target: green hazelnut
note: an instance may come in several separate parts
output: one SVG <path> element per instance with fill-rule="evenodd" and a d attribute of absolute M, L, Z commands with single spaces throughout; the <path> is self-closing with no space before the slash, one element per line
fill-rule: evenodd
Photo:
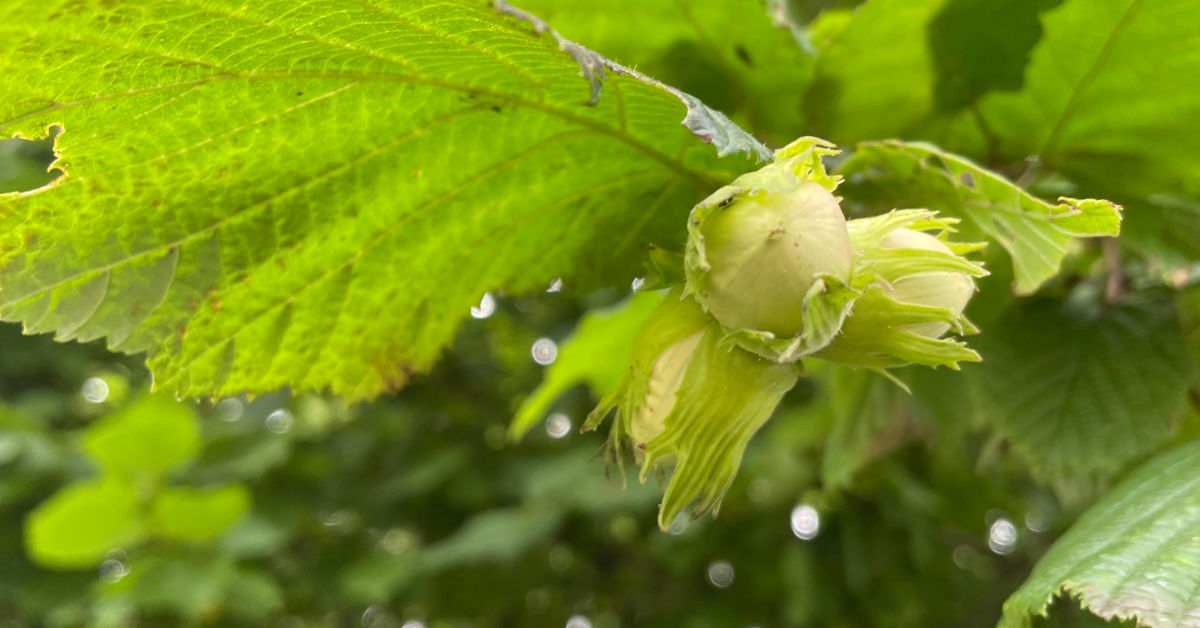
<path fill-rule="evenodd" d="M 813 181 L 804 181 L 784 171 L 789 177 L 773 190 L 760 190 L 736 197 L 712 211 L 698 227 L 703 240 L 707 272 L 703 274 L 696 292 L 699 302 L 726 328 L 766 331 L 778 338 L 794 336 L 804 328 L 803 306 L 809 290 L 821 275 L 829 275 L 847 283 L 851 272 L 852 252 L 845 219 L 835 196 L 825 187 Z M 687 253 L 694 257 L 696 249 L 690 246 Z"/>

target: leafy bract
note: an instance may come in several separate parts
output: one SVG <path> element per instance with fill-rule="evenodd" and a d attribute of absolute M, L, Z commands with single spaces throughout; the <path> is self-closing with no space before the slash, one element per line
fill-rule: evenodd
<path fill-rule="evenodd" d="M 811 78 L 815 57 L 803 49 L 804 38 L 787 21 L 782 3 L 773 6 L 762 0 L 707 0 L 703 2 L 680 2 L 676 0 L 610 0 L 601 4 L 585 0 L 523 0 L 517 4 L 538 14 L 566 36 L 699 97 L 780 146 L 801 134 L 802 98 Z"/>
<path fill-rule="evenodd" d="M 1116 236 L 1120 227 L 1120 208 L 1107 201 L 1060 198 L 1058 205 L 1051 205 L 1032 196 L 1010 181 L 959 156 L 945 152 L 930 144 L 885 141 L 862 143 L 841 170 L 851 184 L 870 185 L 891 207 L 926 207 L 963 220 L 964 227 L 976 230 L 1001 246 L 1011 255 L 1014 274 L 1014 291 L 1030 294 L 1057 272 L 1072 237 Z"/>
<path fill-rule="evenodd" d="M 1062 485 L 1119 471 L 1123 466 L 1151 452 L 1168 440 L 1186 409 L 1191 367 L 1178 321 L 1170 305 L 1156 302 L 1115 306 L 1099 310 L 1041 299 L 1018 304 L 1004 315 L 994 329 L 987 329 L 980 337 L 980 351 L 987 358 L 972 374 L 983 417 L 1036 476 Z"/>
<path fill-rule="evenodd" d="M 329 389 L 356 400 L 396 388 L 433 363 L 471 305 L 488 289 L 533 290 L 562 275 L 585 285 L 637 267 L 636 253 L 649 240 L 678 245 L 684 212 L 702 195 L 746 166 L 745 162 L 722 162 L 679 121 L 724 154 L 740 150 L 770 156 L 764 147 L 693 97 L 653 81 L 558 36 L 537 36 L 517 16 L 545 25 L 499 2 L 500 12 L 479 2 L 330 0 L 297 4 L 144 0 L 116 3 L 18 0 L 0 5 L 0 133 L 34 138 L 59 125 L 56 148 L 65 177 L 34 195 L 0 196 L 0 317 L 65 340 L 107 338 L 111 349 L 147 353 L 158 389 L 198 396 L 280 388 Z"/>
<path fill-rule="evenodd" d="M 1200 546 L 1196 531 L 1200 523 L 1200 443 L 1191 443 L 1157 457 L 1136 470 L 1077 521 L 1038 562 L 1028 579 L 1005 603 L 1001 627 L 1012 628 L 1030 625 L 1030 615 L 1045 613 L 1053 597 L 1062 593 L 1079 599 L 1083 606 L 1103 618 L 1136 618 L 1140 625 L 1162 628 L 1200 625 Z"/>

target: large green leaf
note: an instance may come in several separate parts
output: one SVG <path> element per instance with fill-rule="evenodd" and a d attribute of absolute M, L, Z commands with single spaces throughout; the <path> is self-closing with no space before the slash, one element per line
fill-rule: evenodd
<path fill-rule="evenodd" d="M 1171 435 L 1186 408 L 1191 369 L 1178 321 L 1170 305 L 1159 302 L 1096 309 L 1044 300 L 1021 303 L 1006 313 L 994 329 L 985 329 L 978 342 L 985 361 L 971 372 L 979 398 L 978 408 L 997 434 L 1008 442 L 1012 450 L 1038 477 L 1068 484 L 1111 473 L 1162 445 Z"/>
<path fill-rule="evenodd" d="M 1191 443 L 1156 458 L 1139 468 L 1076 522 L 1039 561 L 1029 578 L 1004 604 L 1003 628 L 1030 626 L 1030 615 L 1044 615 L 1054 596 L 1064 594 L 1078 598 L 1084 607 L 1104 618 L 1137 618 L 1140 625 L 1163 628 L 1200 626 L 1200 537 L 1195 533 L 1200 523 L 1200 443 Z"/>
<path fill-rule="evenodd" d="M 1200 50 L 1193 44 L 1200 35 L 1200 5 L 1186 0 L 1116 0 L 1098 3 L 1087 0 L 1070 0 L 1044 17 L 1045 36 L 1033 54 L 1023 90 L 1012 94 L 993 94 L 981 101 L 980 113 L 995 134 L 1006 157 L 1016 160 L 1035 153 L 1048 168 L 1060 171 L 1092 193 L 1103 195 L 1127 206 L 1131 243 L 1146 255 L 1200 256 L 1200 237 L 1196 233 L 1200 188 L 1200 155 L 1192 148 L 1200 142 L 1200 100 L 1182 86 L 1200 83 Z"/>
<path fill-rule="evenodd" d="M 911 137 L 910 128 L 932 108 L 934 73 L 923 27 L 934 16 L 944 0 L 874 0 L 856 9 L 851 19 L 821 51 L 813 86 L 805 106 L 817 133 L 840 144 L 895 136 Z"/>
<path fill-rule="evenodd" d="M 987 123 L 1001 139 L 1006 154 L 1017 158 L 1036 153 L 1047 166 L 1067 172 L 1072 178 L 1130 194 L 1168 193 L 1184 188 L 1199 193 L 1200 154 L 1193 147 L 1200 143 L 1200 101 L 1191 90 L 1180 87 L 1200 84 L 1200 49 L 1194 44 L 1200 33 L 1200 5 L 1190 0 L 1069 0 L 1043 18 L 1045 34 L 1033 53 L 1021 92 L 1009 94 L 993 93 L 981 101 L 981 112 Z"/>
<path fill-rule="evenodd" d="M 488 289 L 533 290 L 562 275 L 584 284 L 634 270 L 646 240 L 678 245 L 684 214 L 698 198 L 748 165 L 745 161 L 718 162 L 709 142 L 723 155 L 741 150 L 768 159 L 769 152 L 713 109 L 551 33 L 535 37 L 546 25 L 498 1 L 499 10 L 468 0 L 323 0 L 298 4 L 157 0 L 120 2 L 15 0 L 0 7 L 0 132 L 35 138 L 54 125 L 64 128 L 56 145 L 65 177 L 38 194 L 0 197 L 0 316 L 64 340 L 106 338 L 114 350 L 148 353 L 157 388 L 181 394 L 221 394 L 249 390 L 328 388 L 356 400 L 395 388 L 431 365 L 470 307 Z"/>
<path fill-rule="evenodd" d="M 781 146 L 802 133 L 801 104 L 812 75 L 815 57 L 802 48 L 803 41 L 780 13 L 781 7 L 762 0 L 706 0 L 702 2 L 682 2 L 678 0 L 611 0 L 601 3 L 585 0 L 523 0 L 518 4 L 537 13 L 569 37 L 624 64 L 635 67 L 699 97 Z"/>
<path fill-rule="evenodd" d="M 821 50 L 813 87 L 805 104 L 815 126 L 811 131 L 842 143 L 889 137 L 934 140 L 958 150 L 983 153 L 985 136 L 973 109 L 980 98 L 991 91 L 1019 89 L 1031 50 L 1042 35 L 1039 16 L 1054 0 L 999 2 L 991 0 L 873 0 L 862 5 Z"/>
<path fill-rule="evenodd" d="M 886 141 L 863 143 L 840 170 L 852 183 L 872 187 L 870 191 L 885 200 L 888 207 L 924 207 L 963 219 L 964 226 L 1002 246 L 1012 258 L 1015 291 L 1029 294 L 1057 273 L 1072 237 L 1116 236 L 1120 227 L 1120 208 L 1106 201 L 1061 198 L 1059 204 L 1052 205 L 1032 196 L 997 173 L 984 169 L 964 158 L 945 152 L 930 144 Z"/>

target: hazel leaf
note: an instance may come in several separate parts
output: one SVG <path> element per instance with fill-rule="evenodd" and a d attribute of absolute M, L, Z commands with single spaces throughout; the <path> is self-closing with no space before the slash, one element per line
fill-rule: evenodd
<path fill-rule="evenodd" d="M 55 147 L 63 178 L 32 195 L 0 195 L 0 318 L 64 340 L 106 340 L 111 350 L 147 354 L 156 388 L 179 395 L 219 395 L 276 390 L 330 390 L 354 401 L 396 389 L 431 367 L 482 293 L 534 291 L 560 276 L 582 289 L 636 273 L 647 242 L 682 248 L 680 226 L 688 207 L 750 165 L 744 158 L 717 159 L 739 151 L 769 157 L 766 148 L 699 100 L 564 39 L 538 19 L 506 4 L 455 0 L 320 0 L 300 4 L 139 0 L 125 2 L 16 0 L 0 4 L 0 135 L 38 138 L 60 126 Z"/>
<path fill-rule="evenodd" d="M 1043 555 L 1025 582 L 1005 602 L 1000 628 L 1026 628 L 1032 625 L 1031 615 L 1045 615 L 1053 599 L 1058 595 L 1073 597 L 1085 608 L 1105 619 L 1136 619 L 1139 626 L 1169 628 L 1197 626 L 1200 609 L 1200 572 L 1194 567 L 1200 560 L 1200 540 L 1195 531 L 1200 522 L 1200 443 L 1194 442 L 1157 456 L 1136 470 L 1091 508 Z"/>

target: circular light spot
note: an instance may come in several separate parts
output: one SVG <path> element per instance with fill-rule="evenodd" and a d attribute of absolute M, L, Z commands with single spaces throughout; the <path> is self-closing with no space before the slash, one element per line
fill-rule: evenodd
<path fill-rule="evenodd" d="M 708 579 L 712 585 L 718 588 L 728 588 L 733 582 L 735 574 L 734 569 L 729 562 L 722 560 L 718 560 L 710 564 L 707 569 L 707 575 Z"/>
<path fill-rule="evenodd" d="M 361 619 L 363 626 L 370 628 L 387 628 L 394 627 L 395 623 L 387 611 L 377 606 L 370 606 L 364 610 Z"/>
<path fill-rule="evenodd" d="M 759 503 L 763 503 L 769 499 L 771 494 L 772 489 L 770 481 L 765 478 L 757 478 L 750 483 L 747 490 L 747 496 L 752 502 Z"/>
<path fill-rule="evenodd" d="M 978 554 L 974 548 L 965 544 L 959 544 L 952 552 L 951 557 L 954 564 L 961 569 L 967 570 L 971 568 Z"/>
<path fill-rule="evenodd" d="M 689 518 L 684 512 L 680 512 L 675 518 L 667 529 L 667 533 L 671 535 L 678 536 L 682 534 L 686 531 L 689 522 Z"/>
<path fill-rule="evenodd" d="M 343 535 L 352 532 L 357 525 L 359 520 L 358 516 L 355 512 L 344 509 L 340 509 L 326 514 L 322 519 L 323 525 L 330 529 L 335 534 Z"/>
<path fill-rule="evenodd" d="M 592 628 L 592 623 L 587 617 L 580 615 L 574 615 L 569 618 L 566 623 L 565 628 Z"/>
<path fill-rule="evenodd" d="M 1018 538 L 1018 531 L 1015 525 L 1007 518 L 999 518 L 990 525 L 988 537 L 988 546 L 995 553 L 1001 555 L 1006 555 L 1011 553 L 1015 548 Z"/>
<path fill-rule="evenodd" d="M 791 510 L 790 521 L 791 530 L 795 536 L 803 540 L 810 540 L 816 537 L 819 531 L 820 525 L 820 520 L 819 513 L 811 505 L 805 504 L 799 504 Z"/>
<path fill-rule="evenodd" d="M 533 360 L 540 365 L 548 365 L 556 361 L 558 350 L 556 343 L 552 340 L 548 338 L 540 338 L 532 344 L 531 353 Z"/>
<path fill-rule="evenodd" d="M 281 409 L 277 409 L 268 415 L 265 420 L 266 428 L 270 431 L 277 434 L 282 434 L 288 432 L 293 425 L 294 421 L 293 416 L 287 410 Z"/>
<path fill-rule="evenodd" d="M 545 424 L 545 428 L 550 437 L 556 439 L 560 439 L 568 435 L 572 426 L 572 421 L 568 416 L 562 413 L 554 413 L 548 417 Z"/>
<path fill-rule="evenodd" d="M 391 555 L 402 555 L 411 551 L 417 547 L 418 541 L 416 534 L 404 528 L 396 527 L 398 528 L 392 528 L 383 534 L 378 544 L 381 549 Z"/>
<path fill-rule="evenodd" d="M 93 377 L 86 380 L 83 384 L 81 389 L 81 393 L 85 400 L 91 403 L 102 403 L 108 399 L 110 393 L 110 389 L 107 383 L 104 379 L 97 377 Z"/>
<path fill-rule="evenodd" d="M 99 572 L 100 578 L 108 582 L 116 582 L 122 579 L 129 573 L 129 569 L 126 563 L 114 558 L 109 558 L 100 565 Z"/>
<path fill-rule="evenodd" d="M 6 436 L 0 435 L 0 465 L 6 464 L 14 459 L 21 452 L 22 448 L 21 444 L 17 441 L 15 436 Z"/>
<path fill-rule="evenodd" d="M 575 557 L 569 548 L 563 545 L 557 545 L 550 550 L 548 557 L 550 568 L 557 572 L 564 572 L 571 568 L 575 561 Z"/>
<path fill-rule="evenodd" d="M 225 398 L 216 405 L 215 414 L 221 420 L 227 422 L 236 422 L 242 417 L 244 410 L 244 405 L 241 400 L 234 398 Z"/>
<path fill-rule="evenodd" d="M 496 307 L 495 298 L 489 293 L 485 293 L 477 306 L 473 306 L 470 310 L 471 316 L 476 319 L 485 319 L 494 314 Z"/>
<path fill-rule="evenodd" d="M 525 600 L 526 606 L 531 612 L 538 613 L 545 612 L 550 606 L 552 600 L 549 592 L 544 588 L 539 587 L 531 590 L 527 594 Z"/>

